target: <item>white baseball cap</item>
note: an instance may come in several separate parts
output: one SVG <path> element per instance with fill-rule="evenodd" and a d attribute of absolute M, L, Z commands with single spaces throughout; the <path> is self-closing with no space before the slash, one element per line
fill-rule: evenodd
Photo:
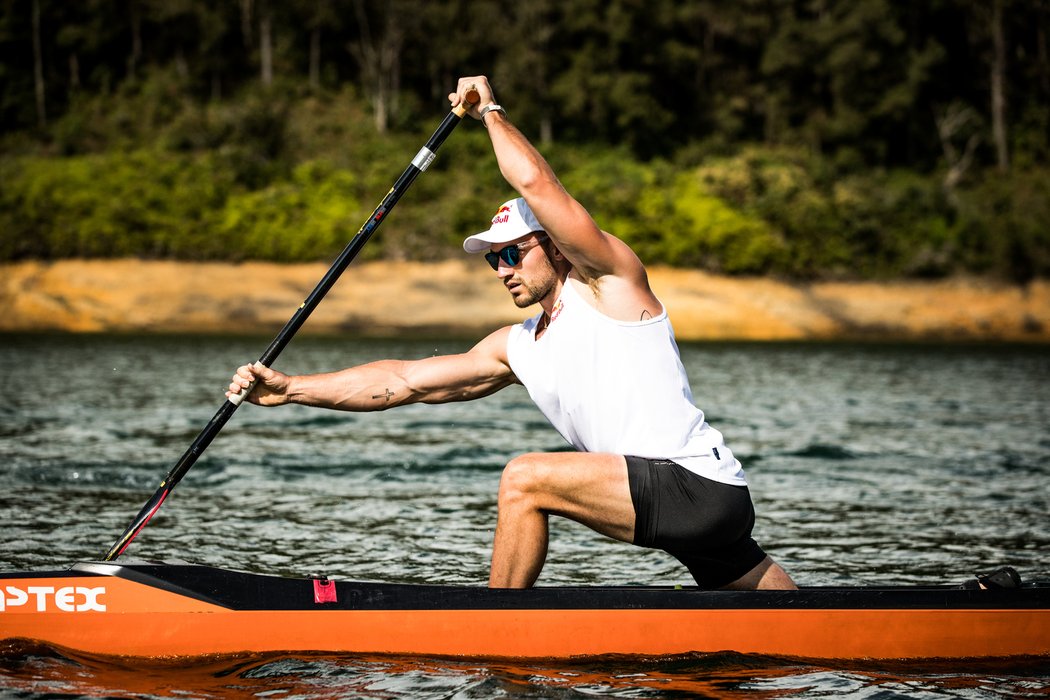
<path fill-rule="evenodd" d="M 468 237 L 464 240 L 463 247 L 465 251 L 472 254 L 488 251 L 493 244 L 506 243 L 535 232 L 540 232 L 544 230 L 536 218 L 526 201 L 521 197 L 507 201 L 501 205 L 492 219 L 490 228 L 486 231 L 481 232 Z"/>

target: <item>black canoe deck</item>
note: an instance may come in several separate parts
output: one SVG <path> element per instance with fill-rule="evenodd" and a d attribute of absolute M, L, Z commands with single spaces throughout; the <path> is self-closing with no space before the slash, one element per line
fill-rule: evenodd
<path fill-rule="evenodd" d="M 334 601 L 323 604 L 327 610 L 498 610 L 741 609 L 1050 609 L 1050 582 L 1030 582 L 1017 589 L 973 590 L 950 586 L 805 587 L 796 591 L 706 591 L 688 586 L 540 586 L 525 590 L 498 590 L 472 586 L 334 581 Z M 113 576 L 233 610 L 300 610 L 317 609 L 315 598 L 316 581 L 326 579 L 279 577 L 184 563 L 125 563 L 82 562 L 66 570 L 8 574 L 0 574 L 0 584 L 6 578 Z"/>

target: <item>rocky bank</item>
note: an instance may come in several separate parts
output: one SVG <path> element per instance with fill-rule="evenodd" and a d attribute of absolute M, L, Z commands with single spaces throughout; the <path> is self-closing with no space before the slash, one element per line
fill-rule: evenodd
<path fill-rule="evenodd" d="M 1038 280 L 1021 287 L 970 278 L 928 282 L 794 284 L 763 278 L 726 278 L 700 272 L 656 267 L 650 270 L 651 283 L 668 308 L 680 340 L 831 340 L 840 339 L 1002 341 L 1049 342 L 1050 338 L 1050 281 Z M 328 268 L 325 264 L 284 265 L 263 263 L 187 263 L 122 259 L 16 263 L 0 265 L 0 331 L 257 333 L 271 336 L 284 324 Z M 431 264 L 383 262 L 353 264 L 303 328 L 302 333 L 349 333 L 375 336 L 412 334 L 473 336 L 523 317 L 486 266 L 468 261 L 448 261 Z"/>

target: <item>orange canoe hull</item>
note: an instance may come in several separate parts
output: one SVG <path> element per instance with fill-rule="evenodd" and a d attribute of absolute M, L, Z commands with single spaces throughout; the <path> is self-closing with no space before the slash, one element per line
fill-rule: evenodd
<path fill-rule="evenodd" d="M 1050 608 L 1046 589 L 1036 589 L 1039 595 L 1013 595 L 1029 591 L 962 591 L 938 589 L 863 589 L 876 608 L 830 607 L 826 589 L 745 594 L 665 589 L 592 589 L 536 589 L 530 592 L 493 592 L 483 589 L 338 583 L 335 601 L 318 603 L 316 582 L 245 574 L 195 589 L 127 567 L 109 567 L 115 575 L 100 575 L 96 572 L 1 577 L 0 639 L 28 639 L 93 654 L 162 657 L 274 651 L 524 658 L 621 654 L 649 656 L 722 651 L 813 658 L 966 658 L 1050 655 Z M 619 607 L 574 607 L 574 602 L 595 598 L 630 601 Z M 282 581 L 269 609 L 258 608 L 267 583 Z M 229 604 L 250 588 L 253 596 L 242 610 Z M 922 608 L 923 590 L 928 590 L 931 606 Z M 958 607 L 944 607 L 944 600 L 957 600 Z M 907 605 L 893 608 L 895 595 Z M 979 606 L 980 596 L 988 597 L 989 606 Z M 399 600 L 408 601 L 412 608 L 399 607 Z M 747 607 L 726 606 L 742 600 Z"/>

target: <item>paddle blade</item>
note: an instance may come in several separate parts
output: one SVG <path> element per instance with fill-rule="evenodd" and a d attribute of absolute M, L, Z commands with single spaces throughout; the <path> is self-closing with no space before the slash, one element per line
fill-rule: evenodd
<path fill-rule="evenodd" d="M 166 484 L 161 487 L 143 507 L 133 521 L 102 559 L 105 561 L 111 561 L 120 556 L 159 509 L 170 491 Z"/>

